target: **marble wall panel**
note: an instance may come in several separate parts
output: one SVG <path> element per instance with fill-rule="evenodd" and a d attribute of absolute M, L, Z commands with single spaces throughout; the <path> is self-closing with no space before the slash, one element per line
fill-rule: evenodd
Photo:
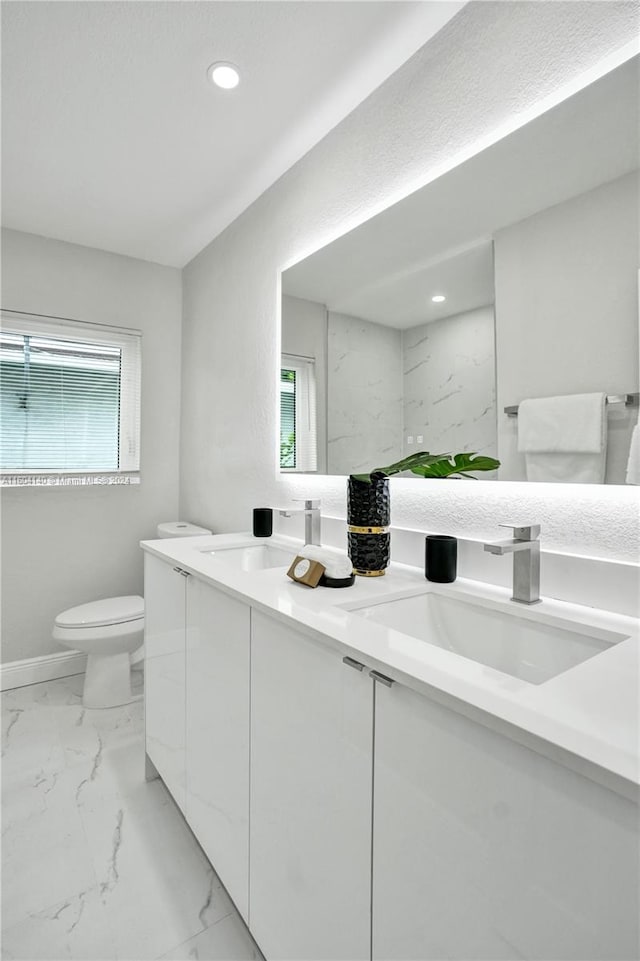
<path fill-rule="evenodd" d="M 332 474 L 347 474 L 368 471 L 391 463 L 401 458 L 402 418 L 402 362 L 401 331 L 346 315 L 328 312 L 328 391 L 327 424 L 328 472 Z"/>
<path fill-rule="evenodd" d="M 492 305 L 403 331 L 404 416 L 404 435 L 403 456 L 422 449 L 437 452 L 478 452 L 496 457 L 496 413 L 494 312 Z"/>

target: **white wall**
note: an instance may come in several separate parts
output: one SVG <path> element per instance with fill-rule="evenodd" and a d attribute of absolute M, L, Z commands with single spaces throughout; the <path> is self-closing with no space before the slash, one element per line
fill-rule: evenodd
<path fill-rule="evenodd" d="M 405 456 L 421 449 L 443 453 L 476 452 L 495 457 L 497 449 L 496 440 L 495 335 L 493 306 L 489 306 L 459 314 L 403 331 L 404 383 L 404 414 Z M 414 445 L 407 445 L 407 436 L 414 436 Z M 424 442 L 416 441 L 417 436 L 423 436 Z"/>
<path fill-rule="evenodd" d="M 319 473 L 325 473 L 327 469 L 326 451 L 327 447 L 327 312 L 325 306 L 316 302 L 283 294 L 282 303 L 282 352 L 315 359 L 317 427 L 317 469 Z"/>
<path fill-rule="evenodd" d="M 15 231 L 2 231 L 3 308 L 141 329 L 142 335 L 141 485 L 2 489 L 2 662 L 17 660 L 61 650 L 50 638 L 54 616 L 65 608 L 106 596 L 142 592 L 142 558 L 138 540 L 153 536 L 157 522 L 178 517 L 178 453 L 181 302 L 181 282 L 178 270 Z"/>
<path fill-rule="evenodd" d="M 328 473 L 342 475 L 365 472 L 397 461 L 402 455 L 402 331 L 354 317 L 330 311 L 328 317 L 328 389 L 327 416 L 328 430 L 327 449 Z"/>
<path fill-rule="evenodd" d="M 524 455 L 517 452 L 517 419 L 507 417 L 502 409 L 526 398 L 590 392 L 617 394 L 638 391 L 638 276 L 639 258 L 638 217 L 638 177 L 636 172 L 581 195 L 498 232 L 495 238 L 495 265 L 500 477 L 511 481 L 526 478 Z M 633 426 L 639 411 L 620 407 L 608 409 L 607 484 L 623 484 Z"/>
<path fill-rule="evenodd" d="M 637 8 L 634 3 L 488 2 L 468 4 L 441 32 L 275 184 L 185 269 L 181 454 L 181 512 L 221 531 L 250 529 L 251 507 L 268 502 L 275 504 L 309 492 L 321 497 L 326 513 L 345 517 L 345 481 L 341 478 L 281 478 L 276 474 L 277 362 L 279 351 L 279 272 L 424 183 L 490 138 L 515 128 L 522 117 L 555 93 L 637 36 Z M 544 546 L 607 557 L 637 558 L 636 489 L 605 487 L 584 491 L 543 485 L 442 483 L 408 479 L 392 481 L 393 524 L 479 536 L 498 535 L 496 524 L 514 517 L 542 522 Z M 236 395 L 240 366 L 243 386 L 240 401 L 231 412 L 226 401 L 232 388 Z"/>

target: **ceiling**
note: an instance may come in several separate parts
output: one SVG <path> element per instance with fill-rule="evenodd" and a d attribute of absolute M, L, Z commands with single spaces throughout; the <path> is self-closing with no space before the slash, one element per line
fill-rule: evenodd
<path fill-rule="evenodd" d="M 4 226 L 174 266 L 181 267 L 404 62 L 465 5 L 461 2 L 387 0 L 326 2 L 308 0 L 157 0 L 153 2 L 12 0 L 2 4 L 2 182 Z M 233 91 L 221 91 L 207 81 L 206 68 L 217 60 L 234 62 L 241 70 L 241 84 Z"/>
<path fill-rule="evenodd" d="M 407 269 L 375 277 L 366 286 L 355 288 L 338 298 L 330 309 L 394 328 L 405 329 L 493 304 L 494 298 L 493 242 L 489 239 L 479 241 L 418 265 L 410 265 Z M 446 293 L 446 301 L 442 303 L 431 303 L 431 295 Z"/>
<path fill-rule="evenodd" d="M 329 309 L 398 328 L 415 326 L 493 302 L 492 237 L 501 229 L 639 168 L 640 58 L 635 57 L 528 124 L 284 272 L 282 286 L 284 293 L 325 304 Z M 446 302 L 432 305 L 432 294 L 446 294 Z"/>

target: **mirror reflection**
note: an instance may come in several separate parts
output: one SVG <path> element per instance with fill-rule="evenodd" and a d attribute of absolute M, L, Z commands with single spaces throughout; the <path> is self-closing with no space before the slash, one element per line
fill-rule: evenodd
<path fill-rule="evenodd" d="M 493 146 L 282 273 L 281 469 L 344 475 L 369 471 L 421 450 L 437 453 L 479 452 L 500 459 L 500 471 L 477 475 L 478 479 L 537 480 L 623 484 L 629 480 L 629 451 L 638 413 L 638 62 L 635 58 Z"/>

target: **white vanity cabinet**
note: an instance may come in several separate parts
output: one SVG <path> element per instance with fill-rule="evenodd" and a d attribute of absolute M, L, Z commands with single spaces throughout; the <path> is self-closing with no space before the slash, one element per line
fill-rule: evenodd
<path fill-rule="evenodd" d="M 289 584 L 266 605 L 267 579 L 252 607 L 252 592 L 224 586 L 181 572 L 175 561 L 145 554 L 146 749 L 268 960 L 280 961 L 434 961 L 442 960 L 619 961 L 638 957 L 639 850 L 637 806 L 631 782 L 579 758 L 467 703 L 420 683 L 418 690 L 370 670 L 386 661 L 369 662 L 363 637 L 349 659 L 341 653 L 350 638 L 337 636 L 332 618 L 326 618 L 327 636 L 279 612 L 293 608 Z M 553 678 L 546 689 L 551 700 L 561 698 L 560 682 Z M 389 667 L 389 673 L 413 686 L 410 675 Z M 581 702 L 591 711 L 590 687 Z"/>
<path fill-rule="evenodd" d="M 631 801 L 396 682 L 391 688 L 376 684 L 372 931 L 374 961 L 397 959 L 564 959 L 620 959 L 638 956 L 638 868 L 637 809 Z"/>
<path fill-rule="evenodd" d="M 147 553 L 145 557 L 144 578 L 145 618 L 145 733 L 146 751 L 181 810 L 185 811 L 186 791 L 185 720 L 185 635 L 187 576 L 180 573 L 173 564 L 165 562 Z"/>
<path fill-rule="evenodd" d="M 251 720 L 251 821 L 250 930 L 268 959 L 355 961 L 370 958 L 371 753 L 373 685 L 366 674 L 345 665 L 339 652 L 256 610 L 252 611 Z"/>
<path fill-rule="evenodd" d="M 146 751 L 244 918 L 248 918 L 249 824 L 249 715 L 250 607 L 175 566 L 147 553 L 145 557 L 145 731 Z"/>
<path fill-rule="evenodd" d="M 243 917 L 248 920 L 249 822 L 249 680 L 250 658 L 250 609 L 248 605 L 194 578 L 190 578 L 187 611 L 186 689 L 186 768 L 187 772 L 186 819 Z"/>

